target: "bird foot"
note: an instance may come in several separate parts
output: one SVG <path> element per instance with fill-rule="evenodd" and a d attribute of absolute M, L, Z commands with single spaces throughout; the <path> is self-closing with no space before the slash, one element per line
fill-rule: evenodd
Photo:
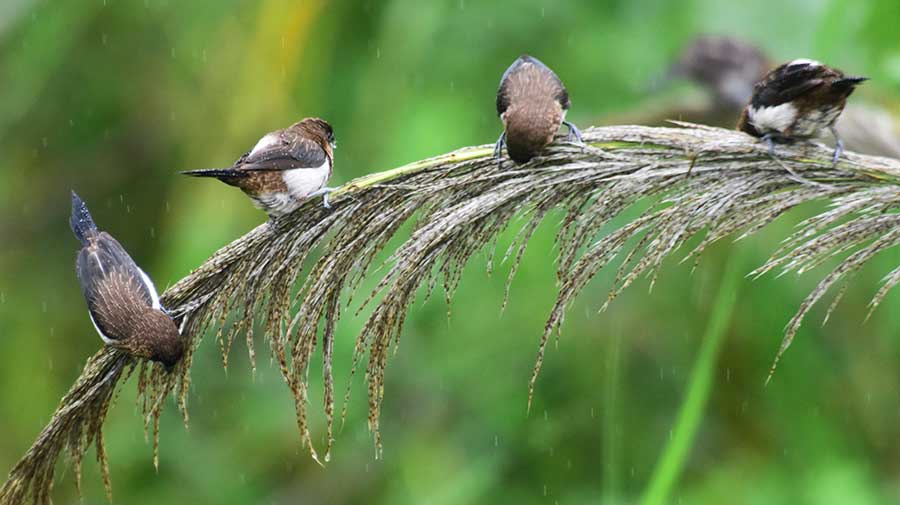
<path fill-rule="evenodd" d="M 331 209 L 332 207 L 329 201 L 329 194 L 338 188 L 324 187 L 308 195 L 309 198 L 319 196 L 323 196 L 323 206 L 327 209 Z"/>
<path fill-rule="evenodd" d="M 502 166 L 502 150 L 506 143 L 506 134 L 505 130 L 500 136 L 495 144 L 493 154 L 496 159 L 498 167 Z"/>

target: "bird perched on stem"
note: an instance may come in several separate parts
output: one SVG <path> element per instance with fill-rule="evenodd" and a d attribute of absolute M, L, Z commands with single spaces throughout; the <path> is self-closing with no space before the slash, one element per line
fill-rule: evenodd
<path fill-rule="evenodd" d="M 132 355 L 161 363 L 170 371 L 184 354 L 184 343 L 174 322 L 161 306 L 158 294 L 151 280 L 137 265 L 117 240 L 107 233 L 98 230 L 84 202 L 72 191 L 72 211 L 70 226 L 82 245 L 76 259 L 76 270 L 83 294 L 87 302 L 90 318 L 101 338 L 109 346 L 123 350 Z"/>
<path fill-rule="evenodd" d="M 238 187 L 251 198 L 256 206 L 264 210 L 270 217 L 277 218 L 293 211 L 308 198 L 324 194 L 323 204 L 330 209 L 327 194 L 334 189 L 325 186 L 333 171 L 333 151 L 335 144 L 333 129 L 329 123 L 319 118 L 306 118 L 286 128 L 268 133 L 248 152 L 241 156 L 230 168 L 191 170 L 180 173 L 200 177 L 214 177 L 227 184 Z"/>
<path fill-rule="evenodd" d="M 774 143 L 788 143 L 798 140 L 807 140 L 818 136 L 827 128 L 835 138 L 836 144 L 832 161 L 836 163 L 843 151 L 843 144 L 834 128 L 834 124 L 845 107 L 847 98 L 866 77 L 847 76 L 841 71 L 827 66 L 817 61 L 806 59 L 797 59 L 773 69 L 755 85 L 752 97 L 742 112 L 737 128 L 766 142 L 770 152 L 774 157 Z"/>
<path fill-rule="evenodd" d="M 574 136 L 579 143 L 582 141 L 580 131 L 571 123 L 565 120 L 566 113 L 570 106 L 569 95 L 563 83 L 553 71 L 537 59 L 527 55 L 522 55 L 511 64 L 502 77 L 497 94 L 497 112 L 504 125 L 504 129 L 495 146 L 495 154 L 499 164 L 502 149 L 505 144 L 510 158 L 515 162 L 520 164 L 528 162 L 552 141 L 562 123 L 568 127 L 570 137 Z"/>

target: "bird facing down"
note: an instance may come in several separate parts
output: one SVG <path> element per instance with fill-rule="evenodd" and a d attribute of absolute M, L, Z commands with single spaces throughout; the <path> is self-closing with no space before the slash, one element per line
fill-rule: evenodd
<path fill-rule="evenodd" d="M 103 341 L 108 345 L 125 351 L 132 355 L 161 363 L 170 371 L 184 354 L 184 343 L 174 322 L 161 306 L 157 292 L 151 280 L 137 265 L 115 238 L 97 228 L 84 202 L 73 192 L 70 226 L 82 245 L 76 259 L 76 272 L 88 307 L 90 319 Z"/>
<path fill-rule="evenodd" d="M 739 112 L 751 97 L 755 83 L 765 76 L 771 65 L 765 54 L 758 47 L 733 37 L 719 36 L 701 36 L 691 41 L 674 64 L 668 69 L 666 80 L 678 77 L 687 79 L 705 87 L 711 92 L 716 109 Z"/>
<path fill-rule="evenodd" d="M 570 100 L 566 88 L 554 72 L 537 59 L 527 55 L 522 55 L 503 74 L 497 94 L 497 112 L 504 125 L 504 131 L 496 143 L 495 152 L 499 163 L 502 147 L 506 145 L 509 157 L 518 164 L 526 163 L 552 142 L 561 124 L 565 124 L 569 129 L 571 135 L 581 142 L 581 134 L 575 126 L 565 120 L 566 113 L 570 106 Z"/>
<path fill-rule="evenodd" d="M 227 184 L 238 187 L 251 198 L 256 206 L 264 210 L 271 217 L 276 218 L 295 211 L 306 198 L 324 194 L 324 207 L 329 207 L 327 195 L 332 189 L 325 186 L 333 171 L 333 151 L 335 144 L 333 129 L 328 122 L 318 118 L 307 118 L 286 128 L 268 133 L 248 152 L 241 156 L 230 168 L 195 170 L 180 172 L 187 175 L 202 177 L 214 177 Z"/>
<path fill-rule="evenodd" d="M 784 64 L 772 70 L 755 85 L 752 97 L 742 112 L 737 128 L 768 143 L 770 153 L 774 152 L 774 142 L 787 143 L 797 140 L 806 140 L 819 136 L 826 129 L 830 130 L 837 142 L 833 158 L 835 163 L 843 151 L 843 145 L 833 126 L 845 106 L 847 98 L 857 86 L 868 78 L 847 76 L 841 71 L 810 59 L 799 59 Z"/>

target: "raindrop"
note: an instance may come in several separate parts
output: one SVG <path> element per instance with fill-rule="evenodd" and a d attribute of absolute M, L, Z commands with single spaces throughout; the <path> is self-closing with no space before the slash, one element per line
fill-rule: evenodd
<path fill-rule="evenodd" d="M 595 412 L 593 407 L 591 407 L 590 410 L 590 416 L 591 418 L 595 418 Z"/>
<path fill-rule="evenodd" d="M 102 45 L 106 46 L 108 42 L 108 35 L 105 33 L 103 33 L 101 37 L 101 41 Z"/>
<path fill-rule="evenodd" d="M 726 368 L 726 382 L 729 382 L 730 384 L 731 378 L 731 372 L 730 368 Z"/>
<path fill-rule="evenodd" d="M 741 413 L 744 414 L 748 411 L 748 400 L 747 402 L 746 400 L 742 402 L 741 409 Z"/>
<path fill-rule="evenodd" d="M 49 147 L 48 146 L 48 141 L 47 137 L 42 137 L 42 146 L 45 148 Z"/>
<path fill-rule="evenodd" d="M 553 457 L 555 454 L 555 450 L 552 446 L 550 449 L 549 447 L 549 456 Z"/>
<path fill-rule="evenodd" d="M 465 8 L 465 0 L 460 0 L 459 6 L 460 10 L 464 10 Z"/>
<path fill-rule="evenodd" d="M 572 469 L 573 465 L 571 459 L 567 459 L 566 464 L 567 469 L 570 470 Z"/>
<path fill-rule="evenodd" d="M 541 17 L 544 18 L 546 17 L 545 8 L 542 7 L 541 12 Z"/>
<path fill-rule="evenodd" d="M 41 309 L 43 313 L 46 313 L 48 309 L 46 301 L 42 301 L 41 305 Z"/>
<path fill-rule="evenodd" d="M 52 327 L 51 325 L 49 332 L 51 337 L 55 336 L 55 327 Z"/>
<path fill-rule="evenodd" d="M 70 126 L 74 127 L 73 126 L 75 125 L 74 120 L 70 118 L 68 121 Z"/>
<path fill-rule="evenodd" d="M 150 236 L 151 238 L 155 238 L 155 229 L 154 227 L 150 227 Z"/>
<path fill-rule="evenodd" d="M 494 438 L 494 446 L 497 447 L 499 446 L 499 439 L 498 435 L 495 435 Z"/>
<path fill-rule="evenodd" d="M 170 203 L 167 199 L 165 202 L 165 211 L 168 213 L 170 210 Z"/>
<path fill-rule="evenodd" d="M 547 421 L 548 421 L 548 412 L 545 408 L 544 413 L 544 420 Z"/>
<path fill-rule="evenodd" d="M 0 292 L 0 303 L 5 303 L 5 293 L 1 291 Z"/>
<path fill-rule="evenodd" d="M 631 478 L 635 477 L 636 473 L 635 467 L 631 466 L 633 467 L 630 467 L 630 471 L 629 472 Z"/>
<path fill-rule="evenodd" d="M 53 368 L 53 359 L 48 357 L 48 367 L 51 371 Z"/>
<path fill-rule="evenodd" d="M 130 205 L 126 205 L 126 213 L 131 213 L 131 209 Z"/>
<path fill-rule="evenodd" d="M 368 473 L 369 473 L 370 469 L 370 467 L 369 463 L 366 463 L 364 469 L 365 472 Z"/>
<path fill-rule="evenodd" d="M 545 483 L 543 486 L 543 496 L 545 496 L 546 497 L 548 493 L 547 485 Z"/>
<path fill-rule="evenodd" d="M 376 59 L 380 59 L 381 55 L 381 51 L 380 48 L 376 48 Z"/>

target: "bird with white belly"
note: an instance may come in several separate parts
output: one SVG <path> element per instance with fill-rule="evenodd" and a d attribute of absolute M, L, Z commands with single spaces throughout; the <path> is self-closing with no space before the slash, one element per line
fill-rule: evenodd
<path fill-rule="evenodd" d="M 225 183 L 239 188 L 252 199 L 255 205 L 265 211 L 271 218 L 278 218 L 294 211 L 308 198 L 324 194 L 324 207 L 330 207 L 327 196 L 332 189 L 325 186 L 333 171 L 333 151 L 335 144 L 333 129 L 329 123 L 319 118 L 306 118 L 286 128 L 268 133 L 257 142 L 253 149 L 240 157 L 230 168 L 193 170 L 181 172 L 186 175 L 201 177 L 214 177 Z"/>

